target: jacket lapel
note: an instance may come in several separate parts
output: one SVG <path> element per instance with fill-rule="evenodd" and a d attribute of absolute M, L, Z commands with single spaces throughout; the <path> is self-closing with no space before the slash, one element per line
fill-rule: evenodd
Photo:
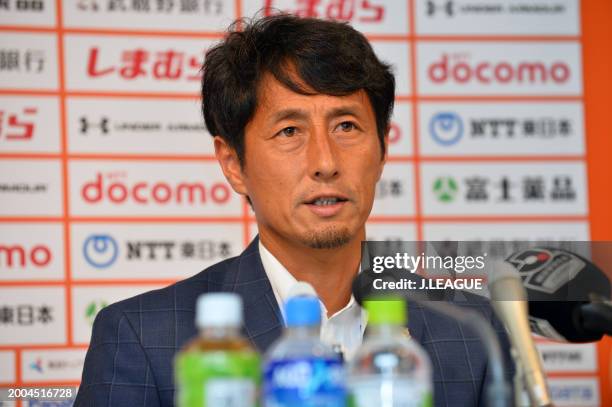
<path fill-rule="evenodd" d="M 248 247 L 239 257 L 234 265 L 235 269 L 231 271 L 235 273 L 232 291 L 241 295 L 244 303 L 245 316 L 244 327 L 246 335 L 260 352 L 265 352 L 268 348 L 282 333 L 282 316 L 271 286 L 261 262 L 258 246 L 258 238 L 255 238 Z"/>

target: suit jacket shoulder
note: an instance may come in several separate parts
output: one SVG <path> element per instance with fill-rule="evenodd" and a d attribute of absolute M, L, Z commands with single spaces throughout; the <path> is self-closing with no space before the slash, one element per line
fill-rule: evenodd
<path fill-rule="evenodd" d="M 173 405 L 173 362 L 175 354 L 197 333 L 195 327 L 195 304 L 198 296 L 206 292 L 227 291 L 238 292 L 243 298 L 246 310 L 249 305 L 255 315 L 249 309 L 245 326 L 251 328 L 247 335 L 256 343 L 274 341 L 274 329 L 268 329 L 269 335 L 260 335 L 260 327 L 277 328 L 280 334 L 281 325 L 278 320 L 265 324 L 262 320 L 278 313 L 267 299 L 273 297 L 272 290 L 260 264 L 256 241 L 239 256 L 222 261 L 191 277 L 164 288 L 147 292 L 110 305 L 101 310 L 94 321 L 91 341 L 86 357 L 81 384 L 75 406 L 96 406 Z M 262 309 L 261 298 L 266 306 Z M 256 322 L 253 318 L 258 318 L 260 322 Z"/>

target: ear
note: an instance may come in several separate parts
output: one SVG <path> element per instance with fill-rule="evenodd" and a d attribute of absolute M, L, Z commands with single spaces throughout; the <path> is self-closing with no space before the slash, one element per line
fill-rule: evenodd
<path fill-rule="evenodd" d="M 221 167 L 223 174 L 236 193 L 247 196 L 247 189 L 245 183 L 245 175 L 242 169 L 236 152 L 224 139 L 219 136 L 214 136 L 214 143 L 215 155 Z"/>
<path fill-rule="evenodd" d="M 381 178 L 385 164 L 386 164 L 389 152 L 388 153 L 389 141 L 389 136 L 390 128 L 388 128 L 384 136 L 384 149 L 382 158 L 380 164 L 379 169 L 379 173 L 377 179 L 378 181 Z"/>

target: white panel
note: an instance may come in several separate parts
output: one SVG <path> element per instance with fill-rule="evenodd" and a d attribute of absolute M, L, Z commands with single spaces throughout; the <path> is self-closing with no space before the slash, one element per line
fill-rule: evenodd
<path fill-rule="evenodd" d="M 113 36 L 65 35 L 66 86 L 68 90 L 97 91 L 187 93 L 199 94 L 200 86 L 200 70 L 204 57 L 205 50 L 215 42 L 209 39 L 133 36 L 129 37 Z"/>
<path fill-rule="evenodd" d="M 152 215 L 165 216 L 241 216 L 241 201 L 226 182 L 217 162 L 194 162 L 164 161 L 146 162 L 120 161 L 79 161 L 69 162 L 71 196 L 70 207 L 73 215 L 109 216 L 114 215 L 139 217 Z"/>
<path fill-rule="evenodd" d="M 61 151 L 59 103 L 58 98 L 41 96 L 32 97 L 10 96 L 1 96 L 0 101 L 0 152 L 35 153 L 57 153 Z"/>
<path fill-rule="evenodd" d="M 359 31 L 368 34 L 381 34 L 400 35 L 409 33 L 409 20 L 408 1 L 400 0 L 377 0 L 359 1 L 351 0 L 347 1 L 327 0 L 311 1 L 289 0 L 243 0 L 243 15 L 247 17 L 284 12 L 304 16 L 347 21 Z M 263 13 L 255 14 L 263 9 Z"/>
<path fill-rule="evenodd" d="M 457 34 L 462 35 L 513 35 L 517 36 L 540 35 L 580 35 L 580 9 L 578 0 L 541 0 L 537 1 L 509 0 L 484 1 L 464 0 L 437 0 L 423 1 L 415 0 L 417 30 L 418 34 L 441 35 Z"/>
<path fill-rule="evenodd" d="M 376 194 L 371 216 L 414 216 L 413 163 L 407 163 L 388 162 L 385 166 L 382 176 L 376 187 Z"/>
<path fill-rule="evenodd" d="M 53 381 L 59 381 L 80 382 L 86 351 L 85 349 L 42 349 L 40 350 L 31 350 L 22 352 L 21 370 L 24 383 L 32 382 Z"/>
<path fill-rule="evenodd" d="M 30 344 L 64 344 L 66 340 L 66 333 L 65 292 L 63 287 L 21 287 L 17 289 L 10 287 L 0 287 L 0 299 L 4 314 L 3 321 L 0 325 L 0 345 L 11 345 L 20 346 Z"/>
<path fill-rule="evenodd" d="M 241 223 L 229 224 L 203 224 L 167 223 L 153 225 L 140 223 L 134 224 L 115 224 L 80 223 L 72 225 L 71 248 L 74 280 L 123 279 L 179 279 L 191 276 L 211 265 L 229 257 L 237 256 L 242 250 L 242 233 L 243 227 Z"/>
<path fill-rule="evenodd" d="M 130 29 L 170 31 L 222 31 L 235 19 L 235 1 L 213 0 L 177 1 L 123 1 L 120 6 L 111 7 L 109 2 L 63 0 L 64 19 L 66 27 L 114 29 Z"/>
<path fill-rule="evenodd" d="M 400 102 L 396 101 L 391 122 L 391 128 L 389 134 L 389 142 L 388 151 L 390 156 L 404 156 L 413 154 L 413 144 L 412 105 L 408 102 Z"/>
<path fill-rule="evenodd" d="M 3 57 L 4 61 L 0 70 L 0 88 L 17 89 L 57 90 L 58 85 L 57 38 L 55 33 L 47 34 L 21 33 L 3 33 L 0 37 L 0 51 L 4 53 Z"/>
<path fill-rule="evenodd" d="M 5 223 L 0 225 L 0 281 L 22 280 L 62 280 L 64 276 L 64 252 L 63 225 L 58 223 L 37 224 L 31 223 Z"/>
<path fill-rule="evenodd" d="M 584 163 L 574 162 L 482 163 L 453 162 L 441 164 L 422 163 L 421 184 L 423 211 L 425 215 L 585 215 L 588 209 L 586 172 Z"/>
<path fill-rule="evenodd" d="M 10 383 L 16 380 L 15 376 L 16 368 L 15 364 L 16 362 L 15 357 L 15 353 L 12 351 L 0 351 L 0 383 Z"/>
<path fill-rule="evenodd" d="M 441 102 L 432 103 L 420 102 L 419 113 L 420 152 L 424 155 L 459 156 L 483 156 L 492 155 L 515 156 L 580 155 L 584 154 L 584 130 L 582 106 L 581 102 L 505 102 L 487 103 Z"/>
<path fill-rule="evenodd" d="M 0 14 L 0 25 L 21 26 L 37 26 L 52 27 L 56 25 L 56 0 L 4 0 L 2 11 Z"/>
<path fill-rule="evenodd" d="M 74 153 L 113 154 L 131 153 L 136 154 L 213 154 L 213 142 L 205 127 L 201 112 L 201 103 L 195 98 L 191 100 L 180 100 L 97 98 L 68 99 L 68 120 L 69 150 Z"/>
<path fill-rule="evenodd" d="M 493 42 L 421 42 L 417 45 L 419 93 L 426 95 L 566 95 L 580 96 L 582 91 L 581 48 L 579 42 L 503 42 L 502 44 Z"/>
<path fill-rule="evenodd" d="M 55 160 L 1 159 L 0 164 L 0 216 L 61 216 L 63 211 L 62 201 L 61 161 Z"/>
<path fill-rule="evenodd" d="M 549 373 L 556 372 L 591 372 L 596 373 L 597 369 L 597 349 L 595 343 L 581 344 L 549 343 L 536 343 L 541 357 L 545 371 Z"/>
<path fill-rule="evenodd" d="M 449 240 L 453 241 L 468 240 L 511 241 L 589 241 L 589 231 L 588 222 L 554 221 L 556 222 L 467 222 L 463 223 L 455 222 L 424 222 L 424 239 L 430 241 L 442 241 Z"/>
<path fill-rule="evenodd" d="M 383 62 L 390 64 L 395 78 L 395 92 L 396 96 L 407 96 L 411 94 L 412 90 L 410 84 L 410 47 L 406 41 L 397 42 L 395 41 L 387 41 L 373 40 L 371 44 L 378 58 Z"/>
<path fill-rule="evenodd" d="M 597 377 L 589 378 L 571 377 L 565 378 L 549 378 L 548 382 L 553 402 L 555 406 L 564 407 L 576 406 L 585 407 L 600 407 L 599 381 Z"/>

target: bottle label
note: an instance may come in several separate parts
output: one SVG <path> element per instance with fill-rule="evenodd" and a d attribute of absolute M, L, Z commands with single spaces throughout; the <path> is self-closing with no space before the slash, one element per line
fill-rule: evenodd
<path fill-rule="evenodd" d="M 352 406 L 357 407 L 369 407 L 373 406 L 390 407 L 429 407 L 433 406 L 432 392 L 430 384 L 410 379 L 404 379 L 402 378 L 385 380 L 377 377 L 352 380 L 348 388 L 351 394 Z"/>
<path fill-rule="evenodd" d="M 219 351 L 199 352 L 193 351 L 191 352 L 182 352 L 177 356 L 175 368 L 175 379 L 177 386 L 175 397 L 175 402 L 178 407 L 253 407 L 257 405 L 257 387 L 260 383 L 260 358 L 255 352 L 235 352 Z"/>
<path fill-rule="evenodd" d="M 332 407 L 345 406 L 346 398 L 344 371 L 341 361 L 335 359 L 302 358 L 298 359 L 289 359 L 269 362 L 265 370 L 264 400 L 267 407 L 287 407 L 291 406 L 310 407 Z"/>
<path fill-rule="evenodd" d="M 205 384 L 204 394 L 206 395 L 206 401 L 204 406 L 235 407 L 254 407 L 256 398 L 256 389 L 255 384 L 252 380 L 236 379 L 210 379 Z"/>

